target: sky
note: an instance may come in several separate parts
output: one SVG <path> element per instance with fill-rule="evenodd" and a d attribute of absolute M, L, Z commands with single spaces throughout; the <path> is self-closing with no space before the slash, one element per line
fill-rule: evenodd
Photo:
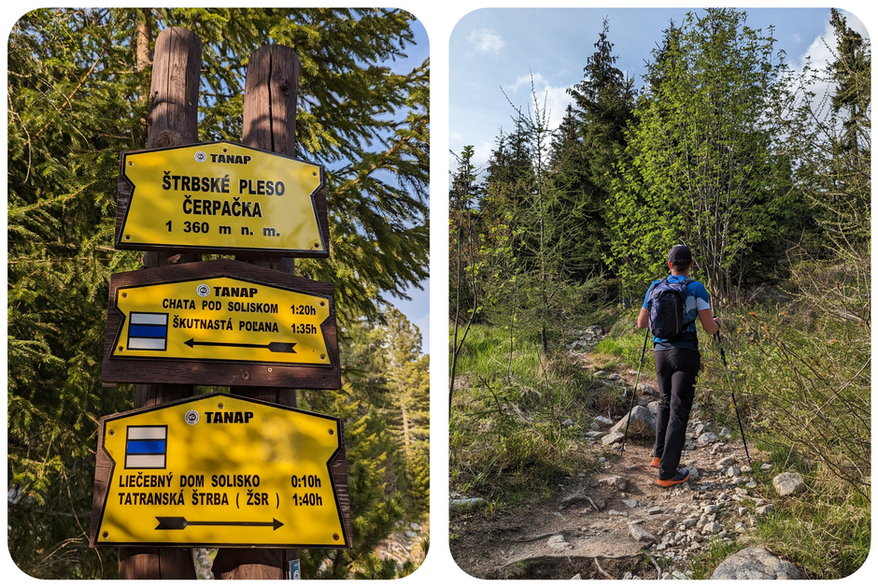
<path fill-rule="evenodd" d="M 449 149 L 458 154 L 464 145 L 474 145 L 476 165 L 484 168 L 500 130 L 512 131 L 513 105 L 526 112 L 532 101 L 531 79 L 538 103 L 548 109 L 550 127 L 557 127 L 570 100 L 567 89 L 583 80 L 583 69 L 602 29 L 604 17 L 609 20 L 608 38 L 618 59 L 615 65 L 633 79 L 635 88 L 642 87 L 646 64 L 670 22 L 681 25 L 687 11 L 704 12 L 694 8 L 570 8 L 548 9 L 513 8 L 509 9 L 485 8 L 466 14 L 454 27 L 450 40 L 449 113 Z M 781 8 L 767 9 L 747 8 L 747 26 L 766 32 L 774 24 L 775 49 L 785 51 L 787 64 L 800 67 L 806 54 L 814 60 L 825 60 L 829 54 L 820 37 L 828 37 L 829 8 Z M 865 34 L 865 28 L 856 16 L 846 13 L 850 27 Z"/>
<path fill-rule="evenodd" d="M 421 349 L 424 354 L 430 354 L 430 279 L 428 278 L 408 288 L 405 293 L 409 300 L 390 297 L 389 301 L 407 317 L 420 331 L 422 338 L 422 345 Z M 412 24 L 412 30 L 414 34 L 413 44 L 407 47 L 407 58 L 393 63 L 393 70 L 400 72 L 407 72 L 421 64 L 430 54 L 431 47 L 425 26 L 420 20 L 415 20 Z"/>

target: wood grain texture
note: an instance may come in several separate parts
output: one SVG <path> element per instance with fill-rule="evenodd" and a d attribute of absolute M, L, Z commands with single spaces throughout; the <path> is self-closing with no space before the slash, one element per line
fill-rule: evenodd
<path fill-rule="evenodd" d="M 149 99 L 150 106 L 147 118 L 147 148 L 173 147 L 197 142 L 197 111 L 202 60 L 202 41 L 188 29 L 171 27 L 161 31 L 156 39 Z M 187 548 L 152 548 L 133 547 L 119 549 L 118 572 L 122 579 L 195 579 L 196 575 L 191 550 Z M 193 385 L 135 385 L 135 407 L 171 402 L 195 394 Z M 155 267 L 177 262 L 181 263 L 198 261 L 201 256 L 192 252 L 147 252 L 143 257 L 144 266 Z M 123 195 L 126 188 L 120 184 L 120 199 L 124 199 L 125 207 L 130 199 L 130 186 L 127 197 Z M 119 214 L 124 214 L 123 206 L 117 204 L 117 226 L 119 226 Z"/>
<path fill-rule="evenodd" d="M 292 48 L 278 45 L 262 46 L 251 56 L 247 71 L 243 109 L 244 118 L 243 129 L 243 141 L 245 145 L 294 157 L 296 153 L 295 130 L 299 72 L 300 64 L 297 56 Z"/>
<path fill-rule="evenodd" d="M 243 111 L 243 143 L 248 146 L 292 156 L 296 154 L 295 127 L 299 64 L 298 58 L 290 48 L 277 46 L 263 46 L 251 56 L 246 75 Z M 296 550 L 278 549 L 254 553 L 241 549 L 219 549 L 212 568 L 216 579 L 257 579 L 266 578 L 289 579 L 289 560 L 297 557 Z M 267 387 L 247 388 L 233 385 L 230 392 L 294 407 L 298 404 L 294 387 L 273 388 Z M 236 257 L 255 265 L 292 274 L 295 269 L 294 260 L 290 257 L 277 258 L 256 254 Z M 321 227 L 326 223 L 326 212 L 318 210 L 318 222 Z M 303 386 L 300 382 L 291 381 L 288 385 Z"/>
<path fill-rule="evenodd" d="M 172 27 L 163 30 L 157 37 L 154 56 L 150 93 L 150 107 L 148 115 L 148 129 L 147 148 L 178 146 L 197 142 L 197 112 L 201 64 L 202 42 L 195 34 L 184 28 Z"/>

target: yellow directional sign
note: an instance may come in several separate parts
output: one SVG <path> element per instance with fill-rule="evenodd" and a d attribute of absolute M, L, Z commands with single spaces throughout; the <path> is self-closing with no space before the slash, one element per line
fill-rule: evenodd
<path fill-rule="evenodd" d="M 110 279 L 109 302 L 101 379 L 106 383 L 147 383 L 335 389 L 340 388 L 340 379 L 333 285 L 230 259 L 177 264 L 113 274 Z"/>
<path fill-rule="evenodd" d="M 325 199 L 320 193 L 323 183 L 323 167 L 296 159 L 227 142 L 217 142 L 189 146 L 123 153 L 121 164 L 120 214 L 117 224 L 116 247 L 127 249 L 188 249 L 215 252 L 252 251 L 282 253 L 298 256 L 328 257 Z"/>
<path fill-rule="evenodd" d="M 142 357 L 165 359 L 204 359 L 236 361 L 329 365 L 331 361 L 321 326 L 330 315 L 330 303 L 327 297 L 297 292 L 229 277 L 213 277 L 186 281 L 124 287 L 116 289 L 116 307 L 122 313 L 124 322 L 118 334 L 111 354 L 113 358 Z"/>
<path fill-rule="evenodd" d="M 103 417 L 101 424 L 91 545 L 171 544 L 193 546 L 350 547 L 348 488 L 333 478 L 333 461 L 343 461 L 340 419 L 228 395 L 214 394 L 176 403 Z"/>

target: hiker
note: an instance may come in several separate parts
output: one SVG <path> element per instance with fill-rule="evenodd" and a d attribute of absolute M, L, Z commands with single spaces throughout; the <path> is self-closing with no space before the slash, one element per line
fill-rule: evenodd
<path fill-rule="evenodd" d="M 684 468 L 678 469 L 685 438 L 685 434 L 694 397 L 694 388 L 697 374 L 700 368 L 700 356 L 696 331 L 696 318 L 707 332 L 712 335 L 719 330 L 721 323 L 713 314 L 709 295 L 701 282 L 690 279 L 688 275 L 694 264 L 689 246 L 677 245 L 670 250 L 667 264 L 671 274 L 664 279 L 654 281 L 647 291 L 637 321 L 637 328 L 648 328 L 652 331 L 656 371 L 660 396 L 656 417 L 656 438 L 651 466 L 659 468 L 656 484 L 665 488 L 684 483 L 689 479 L 689 471 Z M 676 289 L 679 294 L 663 293 L 669 289 Z"/>

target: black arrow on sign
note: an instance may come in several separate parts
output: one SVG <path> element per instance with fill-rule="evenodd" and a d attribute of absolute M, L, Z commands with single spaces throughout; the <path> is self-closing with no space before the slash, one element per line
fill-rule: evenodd
<path fill-rule="evenodd" d="M 245 348 L 265 348 L 272 352 L 297 353 L 293 347 L 298 343 L 280 342 L 272 342 L 268 344 L 238 343 L 215 342 L 201 341 L 197 341 L 190 339 L 183 343 L 193 348 L 197 345 L 202 346 L 244 347 Z"/>
<path fill-rule="evenodd" d="M 246 522 L 224 521 L 189 521 L 182 517 L 165 517 L 155 516 L 159 523 L 155 530 L 181 530 L 189 526 L 272 526 L 274 531 L 285 524 L 273 518 L 272 522 Z"/>

